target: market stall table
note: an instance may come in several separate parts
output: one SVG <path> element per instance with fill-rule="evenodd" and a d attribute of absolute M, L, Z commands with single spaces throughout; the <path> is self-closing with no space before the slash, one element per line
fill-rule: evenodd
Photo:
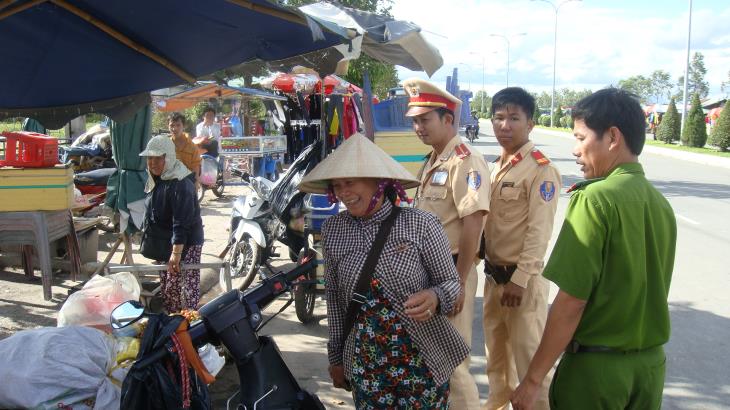
<path fill-rule="evenodd" d="M 33 277 L 33 265 L 30 250 L 31 245 L 35 247 L 41 271 L 43 294 L 44 300 L 49 300 L 53 297 L 51 289 L 52 283 L 51 252 L 50 243 L 61 238 L 65 237 L 68 243 L 68 254 L 71 261 L 71 272 L 75 277 L 80 271 L 79 249 L 72 216 L 69 210 L 53 211 L 0 212 L 0 245 L 21 245 L 23 249 L 23 266 L 27 276 Z"/>

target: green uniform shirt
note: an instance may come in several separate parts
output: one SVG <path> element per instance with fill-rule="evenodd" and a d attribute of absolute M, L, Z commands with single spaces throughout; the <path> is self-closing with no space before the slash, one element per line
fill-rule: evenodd
<path fill-rule="evenodd" d="M 544 276 L 558 285 L 561 290 L 588 303 L 573 338 L 581 344 L 589 346 L 605 346 L 623 350 L 644 349 L 666 343 L 671 332 L 667 300 L 674 262 L 676 239 L 676 221 L 670 204 L 646 179 L 641 165 L 637 163 L 626 163 L 618 166 L 606 178 L 586 181 L 579 184 L 570 201 L 564 223 L 554 249 L 544 270 Z"/>

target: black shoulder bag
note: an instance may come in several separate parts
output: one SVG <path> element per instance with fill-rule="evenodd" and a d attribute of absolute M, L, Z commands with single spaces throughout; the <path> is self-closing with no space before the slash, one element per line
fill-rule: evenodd
<path fill-rule="evenodd" d="M 344 346 L 351 329 L 354 325 L 358 310 L 362 304 L 366 302 L 365 296 L 370 286 L 370 282 L 377 263 L 385 243 L 397 217 L 401 210 L 398 206 L 393 206 L 391 213 L 383 222 L 379 229 L 375 239 L 371 247 L 361 272 L 351 300 L 348 306 L 341 343 Z"/>
<path fill-rule="evenodd" d="M 140 253 L 146 258 L 167 263 L 170 258 L 172 251 L 172 238 L 173 234 L 171 229 L 169 230 L 152 223 L 151 219 L 152 209 L 148 209 L 146 212 L 140 247 Z"/>

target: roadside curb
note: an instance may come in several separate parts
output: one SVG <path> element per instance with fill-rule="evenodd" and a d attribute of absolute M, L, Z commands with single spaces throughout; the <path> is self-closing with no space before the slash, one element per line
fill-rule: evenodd
<path fill-rule="evenodd" d="M 730 169 L 730 158 L 721 157 L 696 153 L 681 151 L 649 145 L 645 145 L 643 152 L 687 161 L 699 164 L 713 166 L 728 169 Z M 542 133 L 560 137 L 573 139 L 573 136 L 567 132 L 546 129 L 540 128 L 536 128 Z"/>

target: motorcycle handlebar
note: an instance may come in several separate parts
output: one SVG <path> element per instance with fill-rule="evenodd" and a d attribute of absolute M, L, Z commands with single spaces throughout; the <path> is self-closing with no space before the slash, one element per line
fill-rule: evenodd
<path fill-rule="evenodd" d="M 312 254 L 304 263 L 287 272 L 280 272 L 263 280 L 261 284 L 241 295 L 241 302 L 245 305 L 253 305 L 257 306 L 259 310 L 263 310 L 269 304 L 278 296 L 290 288 L 291 284 L 299 277 L 305 274 L 310 270 L 316 268 L 316 260 Z"/>
<path fill-rule="evenodd" d="M 267 306 L 277 297 L 289 289 L 295 280 L 309 271 L 316 268 L 316 261 L 315 254 L 311 253 L 299 266 L 287 272 L 282 271 L 265 279 L 258 285 L 245 292 L 237 291 L 236 297 L 237 301 L 245 306 L 256 306 L 259 311 L 264 309 Z M 189 332 L 194 345 L 198 348 L 212 339 L 209 333 L 210 329 L 206 328 L 205 323 L 202 321 L 190 327 Z M 206 306 L 216 304 L 218 299 L 209 302 Z M 219 297 L 235 297 L 229 293 Z M 205 310 L 204 306 L 201 311 Z"/>
<path fill-rule="evenodd" d="M 246 306 L 256 305 L 261 311 L 278 296 L 286 291 L 297 278 L 303 275 L 311 269 L 316 268 L 316 259 L 312 253 L 305 262 L 293 269 L 287 272 L 282 271 L 262 281 L 262 283 L 245 293 L 238 291 L 237 299 L 241 303 Z M 212 330 L 207 327 L 202 319 L 188 329 L 193 345 L 197 349 L 212 340 L 215 336 L 211 337 Z M 141 359 L 144 363 L 149 364 L 161 359 L 165 357 L 168 353 L 168 348 L 164 346 L 146 355 Z M 216 299 L 208 303 L 216 303 Z"/>

